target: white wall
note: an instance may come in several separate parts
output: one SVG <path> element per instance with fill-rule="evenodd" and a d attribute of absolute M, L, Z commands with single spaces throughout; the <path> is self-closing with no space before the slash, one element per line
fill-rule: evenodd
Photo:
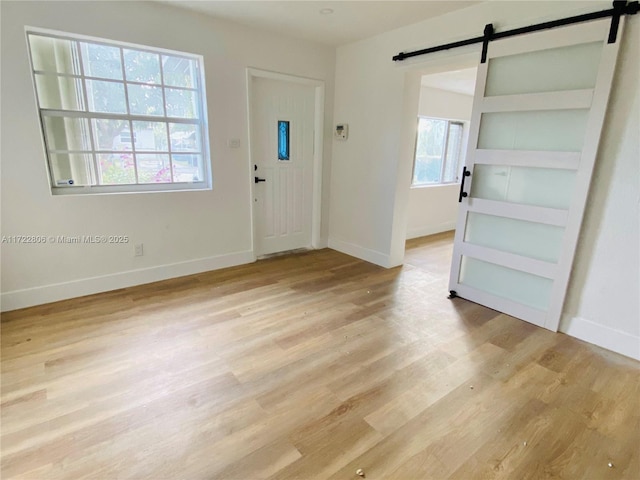
<path fill-rule="evenodd" d="M 414 72 L 426 65 L 438 66 L 479 56 L 479 46 L 473 46 L 409 61 L 399 66 L 390 60 L 393 54 L 482 34 L 483 25 L 491 23 L 500 30 L 589 11 L 611 8 L 609 2 L 486 2 L 472 7 L 338 48 L 336 62 L 335 119 L 350 124 L 350 140 L 334 147 L 332 167 L 330 234 L 329 244 L 335 248 L 385 266 L 393 266 L 402 263 L 408 211 L 409 187 L 413 151 L 411 130 L 417 111 L 420 75 Z M 638 18 L 632 18 L 625 36 L 599 158 L 599 163 L 569 289 L 562 329 L 571 334 L 631 356 L 639 356 L 638 265 L 639 178 L 638 173 L 638 104 L 640 44 L 638 40 Z"/>
<path fill-rule="evenodd" d="M 459 184 L 411 187 L 409 194 L 406 237 L 409 239 L 451 230 L 455 228 L 458 210 L 458 202 Z M 419 115 L 423 116 L 470 121 L 473 102 L 473 96 L 460 94 L 429 87 L 422 86 L 420 90 L 420 98 L 418 110 Z M 466 122 L 460 160 L 464 161 L 469 130 Z"/>
<path fill-rule="evenodd" d="M 640 18 L 632 18 L 626 25 L 608 110 L 583 225 L 560 330 L 640 360 L 640 126 Z"/>
<path fill-rule="evenodd" d="M 323 197 L 328 198 L 330 166 L 335 49 L 213 19 L 200 14 L 153 2 L 18 2 L 2 1 L 1 6 L 1 73 L 2 235 L 58 235 L 107 234 L 128 235 L 132 241 L 126 245 L 2 245 L 2 306 L 4 310 L 252 261 L 250 181 L 251 175 L 248 147 L 246 68 L 251 67 L 323 80 L 326 84 L 325 157 Z M 81 196 L 52 196 L 48 184 L 42 142 L 26 50 L 24 25 L 47 28 L 152 46 L 196 53 L 204 56 L 213 178 L 213 191 Z M 328 209 L 326 204 L 323 213 L 322 236 L 325 242 L 328 234 Z M 133 243 L 144 243 L 144 257 L 133 257 Z M 226 144 L 228 138 L 241 138 L 241 149 L 229 149 Z"/>
<path fill-rule="evenodd" d="M 420 99 L 418 109 L 418 114 L 422 116 L 428 116 L 438 118 L 443 118 L 468 121 L 470 120 L 473 103 L 473 96 L 456 93 L 431 87 L 421 86 L 420 91 Z"/>

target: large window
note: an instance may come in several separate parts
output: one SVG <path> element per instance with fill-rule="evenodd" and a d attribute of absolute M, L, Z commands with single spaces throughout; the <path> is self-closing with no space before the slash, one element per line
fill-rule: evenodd
<path fill-rule="evenodd" d="M 210 187 L 210 177 L 202 60 L 200 56 L 65 34 L 36 31 L 27 31 L 31 61 L 53 193 L 96 193 L 152 190 L 201 189 Z"/>
<path fill-rule="evenodd" d="M 464 126 L 462 122 L 457 121 L 424 117 L 418 117 L 418 131 L 414 164 L 412 185 L 416 186 L 453 183 L 457 181 L 459 170 Z"/>

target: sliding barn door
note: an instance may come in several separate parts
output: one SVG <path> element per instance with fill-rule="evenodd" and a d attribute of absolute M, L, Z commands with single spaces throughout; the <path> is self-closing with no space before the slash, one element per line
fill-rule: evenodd
<path fill-rule="evenodd" d="M 608 43 L 610 20 L 603 20 L 493 41 L 489 44 L 487 62 L 479 65 L 473 110 L 465 176 L 462 188 L 449 287 L 458 296 L 500 311 L 554 331 L 558 327 L 592 174 L 616 61 L 622 26 L 614 43 Z"/>

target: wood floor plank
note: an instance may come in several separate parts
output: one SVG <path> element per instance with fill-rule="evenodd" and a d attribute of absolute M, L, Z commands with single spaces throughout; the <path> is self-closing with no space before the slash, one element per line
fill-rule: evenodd
<path fill-rule="evenodd" d="M 19 310 L 2 314 L 0 474 L 4 480 L 133 479 L 356 479 L 355 470 L 363 468 L 367 479 L 540 479 L 640 479 L 640 363 L 568 337 L 547 331 L 459 298 L 447 299 L 448 272 L 452 249 L 451 232 L 408 241 L 404 267 L 385 269 L 328 249 L 280 256 L 251 264 Z"/>

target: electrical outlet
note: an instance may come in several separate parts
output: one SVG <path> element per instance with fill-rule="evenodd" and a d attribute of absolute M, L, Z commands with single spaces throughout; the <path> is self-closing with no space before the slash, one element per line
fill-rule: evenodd
<path fill-rule="evenodd" d="M 135 250 L 134 255 L 137 256 L 142 256 L 144 255 L 143 244 L 135 244 Z"/>

